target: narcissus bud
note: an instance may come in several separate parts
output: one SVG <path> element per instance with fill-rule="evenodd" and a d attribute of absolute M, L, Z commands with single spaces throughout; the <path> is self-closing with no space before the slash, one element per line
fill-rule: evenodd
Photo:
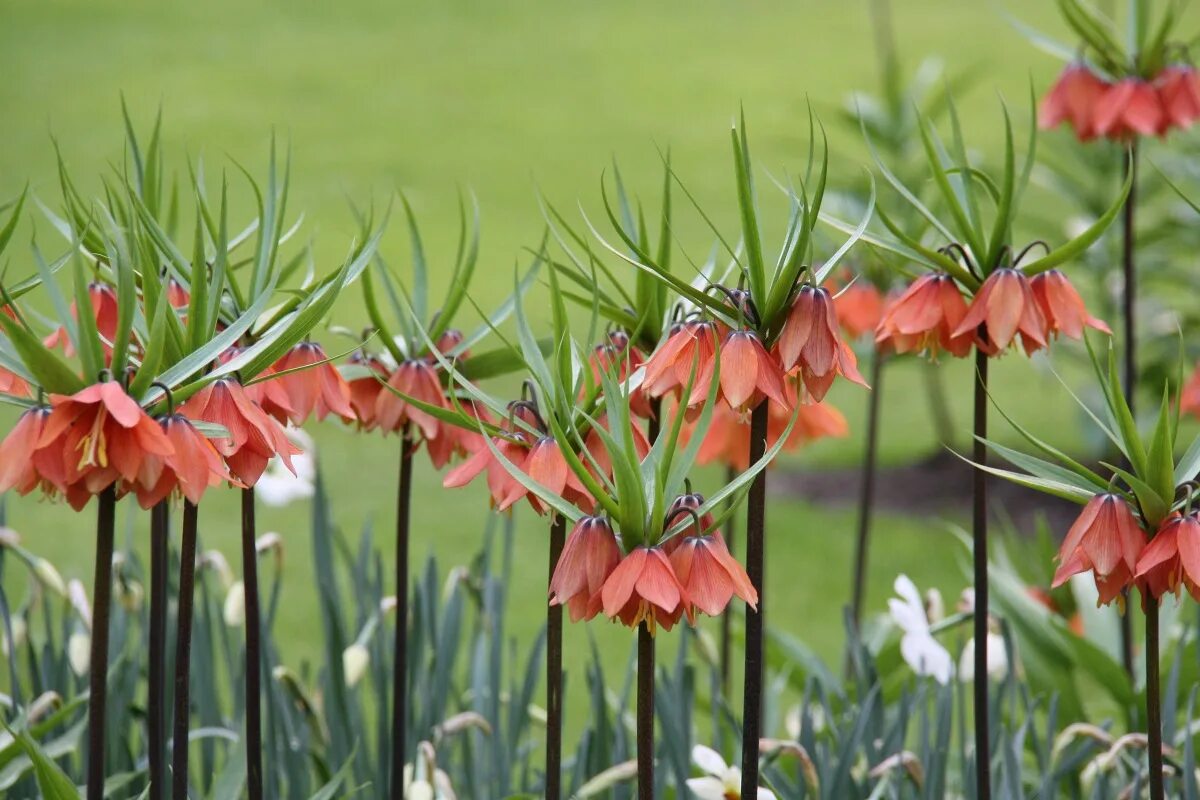
<path fill-rule="evenodd" d="M 229 627 L 241 627 L 245 620 L 245 601 L 244 584 L 240 580 L 234 582 L 230 587 L 225 599 L 223 607 L 223 617 L 225 624 Z"/>
<path fill-rule="evenodd" d="M 88 673 L 90 665 L 90 655 L 91 643 L 89 634 L 81 630 L 76 630 L 69 638 L 67 648 L 68 661 L 72 670 L 77 676 L 82 677 Z"/>
<path fill-rule="evenodd" d="M 38 580 L 44 587 L 63 598 L 67 598 L 67 591 L 66 584 L 58 570 L 47 559 L 38 557 L 32 562 L 33 570 Z"/>
<path fill-rule="evenodd" d="M 347 688 L 353 688 L 361 679 L 365 673 L 370 663 L 370 655 L 366 647 L 355 642 L 344 650 L 342 656 L 344 681 Z"/>

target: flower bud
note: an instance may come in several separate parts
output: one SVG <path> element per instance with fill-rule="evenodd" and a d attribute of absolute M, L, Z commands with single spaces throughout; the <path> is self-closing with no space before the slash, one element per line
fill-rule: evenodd
<path fill-rule="evenodd" d="M 69 638 L 67 646 L 68 661 L 72 670 L 77 676 L 81 677 L 89 673 L 91 643 L 90 636 L 86 631 L 76 630 Z"/>
<path fill-rule="evenodd" d="M 72 579 L 68 584 L 68 595 L 71 605 L 84 623 L 90 630 L 92 621 L 90 605 L 86 590 L 81 582 L 76 579 Z"/>
<path fill-rule="evenodd" d="M 15 615 L 10 618 L 10 624 L 12 636 L 12 642 L 10 643 L 7 635 L 7 631 L 0 627 L 0 653 L 6 657 L 21 647 L 24 643 L 26 639 L 27 629 L 27 624 L 24 617 L 19 615 Z"/>
<path fill-rule="evenodd" d="M 20 535 L 13 529 L 4 526 L 0 526 L 0 547 L 17 547 L 20 543 Z"/>
<path fill-rule="evenodd" d="M 361 679 L 365 673 L 370 663 L 370 654 L 366 647 L 358 643 L 353 643 L 343 651 L 342 658 L 344 681 L 347 688 L 353 688 Z"/>
<path fill-rule="evenodd" d="M 234 582 L 230 587 L 225 599 L 223 607 L 223 618 L 226 625 L 233 628 L 241 627 L 245 620 L 245 595 L 243 582 L 239 580 Z"/>
<path fill-rule="evenodd" d="M 32 564 L 35 575 L 40 583 L 46 588 L 63 598 L 67 598 L 67 589 L 66 584 L 58 570 L 46 558 L 36 557 Z"/>

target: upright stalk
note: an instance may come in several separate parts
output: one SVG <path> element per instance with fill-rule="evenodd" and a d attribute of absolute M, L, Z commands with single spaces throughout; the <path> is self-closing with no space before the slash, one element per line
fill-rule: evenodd
<path fill-rule="evenodd" d="M 261 618 L 258 588 L 256 540 L 255 499 L 253 486 L 242 490 L 241 505 L 243 574 L 245 606 L 245 712 L 248 797 L 252 800 L 261 800 L 263 795 L 261 704 Z"/>
<path fill-rule="evenodd" d="M 107 676 L 109 641 L 109 622 L 111 599 L 115 517 L 115 489 L 110 487 L 98 494 L 97 523 L 97 541 L 94 570 L 89 674 L 87 776 L 87 800 L 103 800 L 104 790 Z"/>
<path fill-rule="evenodd" d="M 545 764 L 545 800 L 559 800 L 561 796 L 563 697 L 562 647 L 563 625 L 562 604 L 547 604 L 547 646 L 546 653 L 547 675 L 546 704 L 547 718 Z M 566 518 L 552 511 L 553 517 L 550 529 L 549 581 L 561 556 L 565 542 Z"/>
<path fill-rule="evenodd" d="M 1150 800 L 1164 800 L 1164 776 L 1159 653 L 1159 625 L 1158 600 L 1147 597 L 1146 604 L 1145 647 L 1149 766 Z"/>
<path fill-rule="evenodd" d="M 867 425 L 865 451 L 862 468 L 858 514 L 858 525 L 855 549 L 852 601 L 851 605 L 852 619 L 856 630 L 859 626 L 865 589 L 869 537 L 872 518 L 874 490 L 876 475 L 880 400 L 882 389 L 882 377 L 885 354 L 877 348 L 873 353 L 870 376 L 871 390 L 868 395 Z"/>
<path fill-rule="evenodd" d="M 650 630 L 648 622 L 643 621 L 638 628 L 637 699 L 636 716 L 636 729 L 638 776 L 638 800 L 654 800 L 654 696 L 655 652 L 654 637 Z"/>
<path fill-rule="evenodd" d="M 147 718 L 149 761 L 149 780 L 148 797 L 152 800 L 161 800 L 165 795 L 166 774 L 165 753 L 165 685 L 167 594 L 167 572 L 169 568 L 168 539 L 168 504 L 165 500 L 156 504 L 151 510 L 149 656 Z"/>
<path fill-rule="evenodd" d="M 407 694 L 407 634 L 410 512 L 412 484 L 412 460 L 414 445 L 410 426 L 407 422 L 401 431 L 401 450 L 397 496 L 395 575 L 397 605 L 394 650 L 392 729 L 391 800 L 402 800 L 405 794 L 403 777 L 406 754 Z"/>
<path fill-rule="evenodd" d="M 1123 280 L 1122 313 L 1125 342 L 1124 347 L 1123 394 L 1132 414 L 1134 415 L 1137 373 L 1136 343 L 1136 266 L 1135 261 L 1136 239 L 1135 219 L 1138 166 L 1138 139 L 1134 139 L 1124 163 L 1124 178 L 1132 178 L 1123 210 L 1123 231 L 1122 254 Z M 1120 614 L 1122 662 L 1127 674 L 1133 676 L 1134 668 L 1132 619 L 1130 613 Z M 1125 590 L 1126 608 L 1128 608 L 1129 591 Z"/>
<path fill-rule="evenodd" d="M 190 702 L 189 695 L 190 662 L 197 541 L 198 506 L 184 500 L 177 612 L 177 632 L 174 686 L 174 726 L 172 744 L 172 800 L 188 800 L 188 779 Z"/>
<path fill-rule="evenodd" d="M 988 606 L 987 495 L 987 473 L 981 468 L 986 465 L 987 451 L 984 441 L 987 435 L 988 355 L 976 348 L 976 376 L 974 398 L 974 430 L 973 457 L 977 467 L 973 472 L 973 558 L 975 599 L 974 618 L 974 684 L 973 688 L 975 732 L 976 800 L 988 800 L 990 796 L 990 763 L 987 652 L 988 630 Z"/>
<path fill-rule="evenodd" d="M 726 698 L 730 696 L 731 653 L 732 629 L 732 607 L 728 607 L 721 616 L 720 629 L 719 667 L 722 693 Z M 736 544 L 736 522 L 731 515 L 726 525 L 726 545 L 731 556 L 735 554 Z M 739 473 L 734 467 L 730 466 L 726 468 L 725 485 L 733 482 Z"/>
<path fill-rule="evenodd" d="M 749 490 L 746 529 L 746 563 L 748 575 L 758 594 L 758 609 L 746 608 L 746 615 L 742 759 L 742 779 L 741 796 L 756 797 L 759 784 L 759 756 L 761 732 L 765 596 L 764 573 L 764 537 L 766 482 L 766 470 L 762 470 L 755 477 Z M 768 407 L 765 399 L 752 412 L 748 463 L 754 465 L 764 456 L 767 435 Z"/>

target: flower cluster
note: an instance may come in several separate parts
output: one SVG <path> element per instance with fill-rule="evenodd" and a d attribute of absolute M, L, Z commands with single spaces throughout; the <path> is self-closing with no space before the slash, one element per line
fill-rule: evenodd
<path fill-rule="evenodd" d="M 1039 115 L 1039 125 L 1048 130 L 1066 122 L 1081 142 L 1099 137 L 1123 141 L 1138 136 L 1163 136 L 1173 129 L 1188 129 L 1200 116 L 1200 73 L 1190 64 L 1169 64 L 1150 78 L 1132 76 L 1113 81 L 1100 75 L 1086 63 L 1074 63 L 1067 66 L 1042 102 Z"/>

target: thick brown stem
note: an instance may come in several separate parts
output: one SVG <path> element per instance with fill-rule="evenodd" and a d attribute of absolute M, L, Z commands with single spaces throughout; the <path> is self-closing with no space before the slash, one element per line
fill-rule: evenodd
<path fill-rule="evenodd" d="M 851 610 L 853 623 L 857 630 L 860 623 L 865 590 L 869 540 L 872 517 L 878 446 L 879 416 L 884 356 L 883 352 L 877 350 L 873 353 L 870 377 L 871 389 L 868 396 L 867 423 L 865 453 L 862 468 L 858 514 L 858 525 L 855 549 L 853 583 Z"/>
<path fill-rule="evenodd" d="M 397 608 L 395 630 L 393 678 L 391 785 L 391 799 L 402 800 L 405 794 L 403 776 L 406 758 L 407 698 L 407 640 L 410 516 L 412 481 L 412 459 L 414 447 L 410 429 L 407 423 L 401 433 L 401 451 L 397 497 L 395 575 Z"/>
<path fill-rule="evenodd" d="M 758 594 L 757 609 L 746 608 L 746 631 L 743 712 L 742 773 L 742 797 L 756 797 L 759 784 L 759 742 L 761 737 L 762 687 L 764 664 L 764 615 L 765 611 L 764 538 L 766 486 L 766 470 L 762 470 L 755 477 L 749 490 L 746 529 L 746 563 L 748 575 Z M 763 401 L 752 411 L 749 451 L 749 465 L 757 463 L 765 452 L 768 416 L 767 402 Z"/>
<path fill-rule="evenodd" d="M 638 800 L 654 800 L 654 721 L 655 642 L 647 622 L 642 622 L 638 629 L 638 642 L 636 730 L 638 775 Z"/>
<path fill-rule="evenodd" d="M 261 800 L 263 793 L 261 702 L 261 618 L 258 586 L 254 489 L 250 487 L 242 490 L 241 504 L 243 577 L 245 605 L 245 709 L 247 776 L 247 789 L 250 800 Z"/>
<path fill-rule="evenodd" d="M 167 572 L 169 568 L 168 537 L 168 502 L 160 501 L 151 510 L 149 656 L 147 717 L 149 774 L 148 797 L 152 800 L 161 800 L 165 795 L 166 778 L 165 749 L 165 675 L 167 596 Z"/>
<path fill-rule="evenodd" d="M 111 597 L 115 517 L 115 490 L 111 487 L 98 494 L 97 523 L 97 543 L 94 570 L 89 670 L 87 777 L 87 800 L 103 800 L 105 775 L 107 674 L 109 642 L 109 621 Z"/>
<path fill-rule="evenodd" d="M 990 764 L 987 654 L 988 628 L 988 603 L 987 496 L 987 474 L 982 468 L 987 462 L 987 450 L 984 440 L 987 435 L 987 417 L 988 355 L 976 349 L 976 375 L 974 397 L 974 432 L 973 457 L 977 467 L 973 473 L 973 556 L 975 603 L 974 616 L 974 702 L 976 781 L 976 799 L 983 800 L 990 798 Z"/>
<path fill-rule="evenodd" d="M 174 683 L 174 720 L 172 754 L 172 800 L 188 800 L 190 696 L 190 661 L 194 597 L 194 582 L 196 562 L 198 507 L 185 500 L 183 515 L 177 614 L 177 640 Z"/>
<path fill-rule="evenodd" d="M 545 800 L 559 800 L 561 795 L 563 702 L 562 641 L 563 633 L 562 605 L 558 604 L 547 605 L 547 647 L 546 651 L 547 669 L 547 731 L 545 761 Z M 561 556 L 565 541 L 566 519 L 555 512 L 550 529 L 549 580 Z"/>
<path fill-rule="evenodd" d="M 1123 230 L 1122 255 L 1123 277 L 1122 307 L 1124 342 L 1123 394 L 1130 411 L 1134 413 L 1137 375 L 1136 340 L 1136 267 L 1135 260 L 1136 238 L 1135 218 L 1138 163 L 1137 152 L 1137 142 L 1135 138 L 1125 161 L 1124 174 L 1127 179 L 1132 175 L 1132 182 L 1123 210 Z M 1133 676 L 1134 665 L 1132 619 L 1130 614 L 1121 614 L 1120 619 L 1122 663 L 1128 675 Z M 1129 593 L 1126 589 L 1125 598 L 1128 606 Z"/>
<path fill-rule="evenodd" d="M 1148 749 L 1149 761 L 1149 779 L 1151 800 L 1164 800 L 1164 769 L 1163 754 L 1159 643 L 1159 617 L 1157 600 L 1149 599 L 1146 606 L 1145 645 Z"/>

